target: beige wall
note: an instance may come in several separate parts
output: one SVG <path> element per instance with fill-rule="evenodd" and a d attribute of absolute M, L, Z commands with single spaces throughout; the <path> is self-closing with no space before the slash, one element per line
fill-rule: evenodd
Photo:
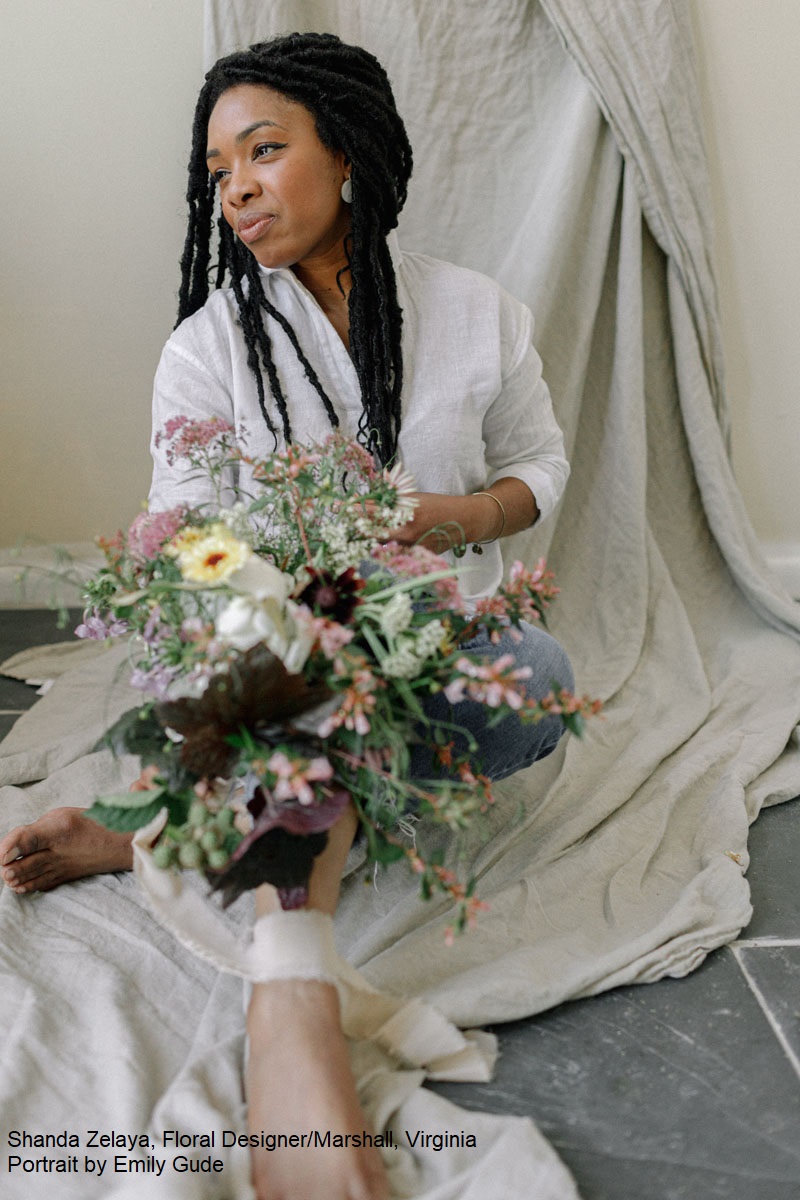
<path fill-rule="evenodd" d="M 56 541 L 88 538 L 128 520 L 147 493 L 150 379 L 162 344 L 173 323 L 177 272 L 184 222 L 183 187 L 191 113 L 202 63 L 202 0 L 6 0 L 0 6 L 0 38 L 5 49 L 1 83 L 5 217 L 0 228 L 0 351 L 2 366 L 2 436 L 0 440 L 0 545 L 12 545 L 21 534 Z M 800 12 L 799 0 L 689 0 L 696 26 L 718 236 L 717 256 L 734 428 L 735 466 L 750 514 L 762 539 L 800 546 L 800 438 L 798 302 L 800 247 L 796 198 L 800 191 L 798 56 Z"/>
<path fill-rule="evenodd" d="M 173 324 L 184 219 L 185 172 L 193 104 L 202 75 L 202 0 L 3 0 L 0 7 L 3 217 L 0 227 L 0 545 L 11 545 L 22 535 L 57 541 L 89 538 L 130 520 L 149 489 L 149 401 L 153 374 L 161 347 Z"/>
<path fill-rule="evenodd" d="M 696 35 L 717 234 L 717 270 L 728 370 L 728 390 L 732 413 L 734 466 L 753 524 L 776 562 L 795 560 L 794 583 L 800 582 L 800 207 L 800 3 L 796 0 L 690 0 Z"/>

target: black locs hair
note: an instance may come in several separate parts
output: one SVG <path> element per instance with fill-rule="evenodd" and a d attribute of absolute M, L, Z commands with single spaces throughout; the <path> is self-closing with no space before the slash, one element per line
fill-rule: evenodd
<path fill-rule="evenodd" d="M 349 298 L 350 350 L 360 384 L 363 408 L 358 437 L 385 465 L 395 455 L 400 424 L 400 401 L 403 377 L 401 347 L 402 312 L 398 304 L 394 271 L 386 240 L 405 201 L 412 164 L 411 148 L 384 69 L 373 55 L 330 34 L 294 33 L 224 57 L 208 72 L 195 112 L 187 194 L 189 221 L 182 260 L 178 323 L 199 309 L 208 298 L 212 232 L 216 186 L 206 166 L 208 117 L 221 94 L 240 83 L 267 86 L 304 105 L 313 115 L 320 140 L 329 149 L 343 152 L 350 161 L 353 192 L 351 211 L 352 235 L 346 239 L 352 283 Z M 266 406 L 264 374 L 279 412 L 286 442 L 292 437 L 286 400 L 274 362 L 264 311 L 277 323 L 293 347 L 333 426 L 339 424 L 337 415 L 287 319 L 266 298 L 255 256 L 239 242 L 223 218 L 219 221 L 219 256 L 214 286 L 222 287 L 228 274 L 238 303 L 249 366 L 255 377 L 261 409 L 271 433 L 276 434 Z"/>

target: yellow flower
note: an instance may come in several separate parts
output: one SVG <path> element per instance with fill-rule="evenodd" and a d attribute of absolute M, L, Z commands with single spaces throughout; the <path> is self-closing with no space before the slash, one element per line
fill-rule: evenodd
<path fill-rule="evenodd" d="M 252 553 L 251 547 L 239 539 L 221 522 L 216 522 L 204 529 L 187 529 L 173 541 L 173 547 L 183 578 L 189 582 L 206 583 L 217 583 L 225 580 L 245 563 Z"/>
<path fill-rule="evenodd" d="M 163 548 L 163 552 L 170 557 L 176 558 L 187 548 L 195 543 L 206 535 L 206 531 L 202 528 L 191 526 L 187 526 L 176 533 L 170 541 Z"/>

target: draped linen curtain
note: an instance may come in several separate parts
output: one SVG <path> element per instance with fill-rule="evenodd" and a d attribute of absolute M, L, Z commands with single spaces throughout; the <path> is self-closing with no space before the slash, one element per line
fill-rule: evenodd
<path fill-rule="evenodd" d="M 624 983 L 685 974 L 750 920 L 746 828 L 765 805 L 800 793 L 800 607 L 769 577 L 738 494 L 727 455 L 726 395 L 710 252 L 708 189 L 686 6 L 680 0 L 206 0 L 206 52 L 210 62 L 221 53 L 293 29 L 327 30 L 367 47 L 385 63 L 416 154 L 408 209 L 401 215 L 400 244 L 487 272 L 528 304 L 574 472 L 557 514 L 542 529 L 514 539 L 509 553 L 531 560 L 546 552 L 562 590 L 549 622 L 572 656 L 580 688 L 606 701 L 584 737 L 564 739 L 555 755 L 498 788 L 498 802 L 468 847 L 480 894 L 490 905 L 476 929 L 446 950 L 444 905 L 420 905 L 415 884 L 401 869 L 381 874 L 369 890 L 356 870 L 346 879 L 336 928 L 341 950 L 376 986 L 429 999 L 462 1026 L 522 1017 Z M 162 990 L 178 988 L 194 1034 L 172 1026 L 165 1006 L 147 994 L 154 1021 L 133 1029 L 127 1017 L 88 1019 L 78 1002 L 83 989 L 109 992 L 107 969 L 93 958 L 89 982 L 45 945 L 39 961 L 18 950 L 43 938 L 27 905 L 5 906 L 1 956 L 20 976 L 8 997 L 16 1018 L 14 1045 L 41 1034 L 22 1016 L 24 996 L 54 989 L 73 1004 L 70 1040 L 95 1047 L 105 1028 L 124 1028 L 127 1048 L 116 1060 L 104 1041 L 105 1076 L 91 1087 L 119 1115 L 120 1128 L 190 1128 L 242 1120 L 237 1080 L 242 1018 L 231 1012 L 232 981 L 213 978 L 149 923 L 130 880 L 113 888 L 96 880 L 46 899 L 61 938 L 102 942 L 100 926 L 126 927 L 124 954 L 113 938 L 104 951 L 114 979 L 137 963 Z M 399 1156 L 392 1177 L 394 1194 L 452 1200 L 503 1196 L 569 1200 L 575 1186 L 531 1123 L 458 1113 L 418 1088 L 419 1073 L 379 1071 L 364 1048 L 357 1068 L 371 1082 L 372 1121 L 480 1129 L 482 1150 Z M 67 674 L 6 740 L 1 765 L 5 811 L 28 820 L 33 812 L 110 790 L 113 771 L 126 772 L 90 753 L 95 734 L 116 712 L 131 705 L 124 688 L 107 691 L 111 671 L 101 658 Z M 14 1127 L 61 1127 L 66 1108 L 32 1068 L 2 1100 Z M 50 1032 L 62 1066 L 85 1088 L 85 1067 L 70 1050 L 66 1033 Z M 246 1161 L 233 1157 L 223 1195 L 241 1198 L 246 1192 Z M 131 1061 L 160 1069 L 130 1072 Z"/>
<path fill-rule="evenodd" d="M 574 470 L 558 515 L 541 530 L 513 540 L 509 553 L 531 559 L 545 551 L 562 589 L 550 623 L 573 657 L 580 687 L 606 700 L 605 715 L 552 760 L 514 778 L 476 852 L 482 891 L 492 904 L 477 933 L 441 957 L 433 909 L 411 916 L 390 882 L 383 920 L 365 919 L 363 896 L 346 893 L 339 925 L 350 953 L 381 985 L 408 988 L 408 964 L 413 962 L 417 986 L 459 1021 L 507 1019 L 614 984 L 687 971 L 748 922 L 746 829 L 762 805 L 800 792 L 800 758 L 791 737 L 800 716 L 800 608 L 769 575 L 739 496 L 728 459 L 724 375 L 712 264 L 708 187 L 688 13 L 683 3 L 654 0 L 627 6 L 600 0 L 444 0 L 432 6 L 405 0 L 271 2 L 206 0 L 206 58 L 291 29 L 330 30 L 375 52 L 387 68 L 414 148 L 415 170 L 400 228 L 401 245 L 485 271 L 530 305 L 536 320 L 536 337 Z M 526 815 L 511 819 L 521 790 Z M 505 986 L 509 969 L 519 987 Z"/>

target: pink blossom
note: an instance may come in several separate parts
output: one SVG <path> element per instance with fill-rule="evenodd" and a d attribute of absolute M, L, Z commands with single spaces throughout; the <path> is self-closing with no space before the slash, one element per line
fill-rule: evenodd
<path fill-rule="evenodd" d="M 374 709 L 377 702 L 375 692 L 379 686 L 385 686 L 366 668 L 354 670 L 350 685 L 343 692 L 340 706 L 319 726 L 318 735 L 323 738 L 328 736 L 336 729 L 343 726 L 365 737 L 370 731 L 369 715 Z M 343 673 L 345 668 L 338 661 L 334 666 L 338 673 Z"/>
<path fill-rule="evenodd" d="M 299 475 L 313 467 L 320 459 L 320 453 L 293 444 L 285 448 L 280 457 L 269 460 L 265 463 L 260 463 L 255 460 L 247 460 L 253 467 L 254 477 L 264 483 L 276 484 L 296 479 Z"/>
<path fill-rule="evenodd" d="M 375 467 L 374 460 L 366 449 L 356 442 L 348 441 L 344 446 L 342 452 L 342 463 L 351 470 L 362 472 L 369 479 L 375 478 L 379 473 Z M 323 446 L 326 447 L 336 440 L 336 435 L 329 435 Z"/>
<path fill-rule="evenodd" d="M 372 557 L 400 578 L 418 578 L 444 570 L 452 572 L 452 565 L 423 546 L 403 546 L 394 541 L 390 541 L 376 548 Z M 429 585 L 439 601 L 434 608 L 463 612 L 464 604 L 455 575 L 450 575 L 445 578 L 437 580 Z"/>
<path fill-rule="evenodd" d="M 164 542 L 172 538 L 184 522 L 188 509 L 184 506 L 178 506 L 167 511 L 152 513 L 144 510 L 136 517 L 129 528 L 127 535 L 128 548 L 132 558 L 138 565 L 143 566 L 157 557 Z"/>
<path fill-rule="evenodd" d="M 267 769 L 277 776 L 277 782 L 272 790 L 276 800 L 281 801 L 296 799 L 303 805 L 311 805 L 316 797 L 311 783 L 329 781 L 333 775 L 333 768 L 327 758 L 322 756 L 310 760 L 300 759 L 290 759 L 283 751 L 276 751 L 266 763 Z"/>
<path fill-rule="evenodd" d="M 307 607 L 303 605 L 297 609 L 294 615 L 295 621 L 305 629 L 319 647 L 326 658 L 333 660 L 342 648 L 348 644 L 354 637 L 354 631 L 324 616 L 315 617 Z"/>
<path fill-rule="evenodd" d="M 542 556 L 532 570 L 526 568 L 520 560 L 516 560 L 512 565 L 509 571 L 509 583 L 513 587 L 523 584 L 528 588 L 540 590 L 550 590 L 549 580 L 553 579 L 553 573 L 546 570 L 546 561 Z"/>
<path fill-rule="evenodd" d="M 192 420 L 185 416 L 177 416 L 167 421 L 163 430 L 156 433 L 155 445 L 159 447 L 162 441 L 170 442 L 166 455 L 169 464 L 173 465 L 176 459 L 183 458 L 193 459 L 197 450 L 208 446 L 216 440 L 224 447 L 228 436 L 235 433 L 234 427 L 217 416 L 213 416 L 205 420 Z"/>
<path fill-rule="evenodd" d="M 479 663 L 465 657 L 458 659 L 454 667 L 462 674 L 445 686 L 444 693 L 451 705 L 458 703 L 467 697 L 495 708 L 504 703 L 516 711 L 522 707 L 525 697 L 517 683 L 531 677 L 532 669 L 527 666 L 514 668 L 514 655 L 501 655 L 495 662 Z"/>
<path fill-rule="evenodd" d="M 480 617 L 492 617 L 502 620 L 506 619 L 508 614 L 508 606 L 504 597 L 500 595 L 494 595 L 489 597 L 484 597 L 478 600 L 475 610 L 476 615 Z"/>

